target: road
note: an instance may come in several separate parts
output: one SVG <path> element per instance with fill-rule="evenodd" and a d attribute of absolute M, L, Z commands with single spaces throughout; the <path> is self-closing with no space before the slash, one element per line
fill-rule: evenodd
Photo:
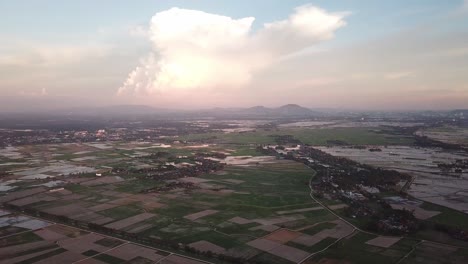
<path fill-rule="evenodd" d="M 75 229 L 90 233 L 96 234 L 107 238 L 116 239 L 121 241 L 125 244 L 134 244 L 143 247 L 162 252 L 169 254 L 162 259 L 155 263 L 159 263 L 169 256 L 174 255 L 189 259 L 203 263 L 208 264 L 216 264 L 213 262 L 211 262 L 203 260 L 180 254 L 168 251 L 168 250 L 158 248 L 130 241 L 115 237 L 100 233 L 81 228 L 74 226 L 61 223 L 57 223 L 49 221 L 49 220 L 34 216 L 28 215 L 27 214 L 28 217 L 46 222 L 52 225 L 60 225 L 69 227 Z M 75 262 L 78 263 L 84 260 L 90 258 L 88 257 Z M 31 230 L 29 231 L 19 232 L 21 233 L 32 232 L 35 230 Z M 15 233 L 17 234 L 13 234 L 11 235 L 16 235 L 20 233 Z M 95 255 L 97 255 L 104 253 L 103 252 L 100 253 Z M 120 245 L 116 247 L 119 247 L 123 245 Z M 21 214 L 26 215 L 26 214 L 21 213 Z M 7 210 L 10 211 L 11 213 L 11 210 Z"/>
<path fill-rule="evenodd" d="M 297 263 L 302 263 L 306 261 L 311 257 L 317 254 L 321 253 L 325 251 L 343 239 L 350 236 L 356 231 L 368 234 L 377 236 L 381 236 L 381 234 L 370 232 L 362 229 L 356 226 L 335 212 L 326 205 L 315 198 L 313 195 L 312 181 L 316 174 L 315 170 L 314 173 L 311 177 L 309 181 L 309 187 L 310 191 L 309 195 L 313 201 L 317 203 L 336 217 L 347 224 L 353 228 L 353 231 L 349 234 L 337 240 L 333 243 L 329 245 L 325 248 L 319 251 L 312 253 L 307 257 Z M 415 250 L 417 246 L 425 242 L 427 242 L 440 245 L 447 246 L 459 249 L 459 248 L 468 249 L 467 247 L 462 247 L 433 241 L 427 240 L 423 240 L 415 238 L 411 238 L 419 241 L 420 242 L 413 246 L 412 250 L 406 254 L 403 258 L 399 260 L 396 264 L 400 263 Z M 386 236 L 389 237 L 394 237 L 402 239 L 406 236 Z"/>

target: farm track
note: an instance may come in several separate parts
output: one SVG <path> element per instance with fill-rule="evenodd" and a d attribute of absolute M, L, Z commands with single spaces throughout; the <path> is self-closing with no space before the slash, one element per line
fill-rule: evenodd
<path fill-rule="evenodd" d="M 20 213 L 26 215 L 29 217 L 46 222 L 52 225 L 60 225 L 68 227 L 93 234 L 95 234 L 108 238 L 116 239 L 121 241 L 125 244 L 132 244 L 143 247 L 162 252 L 169 254 L 163 258 L 159 262 L 172 255 L 174 255 L 185 258 L 201 262 L 201 263 L 210 264 L 216 264 L 215 262 L 211 262 L 204 260 L 173 252 L 163 249 L 131 241 L 122 239 L 118 237 L 111 236 L 101 233 L 81 228 L 71 225 L 69 225 L 61 223 L 56 223 L 42 218 L 22 213 L 23 212 Z M 82 259 L 73 263 L 80 263 L 78 262 L 83 261 L 86 259 Z M 33 232 L 33 230 L 32 230 L 28 231 L 22 232 L 20 233 Z M 12 235 L 17 235 L 18 233 L 14 234 Z M 85 258 L 89 260 L 89 257 Z M 102 254 L 103 252 L 99 253 Z"/>
<path fill-rule="evenodd" d="M 343 239 L 350 236 L 355 232 L 361 232 L 367 234 L 378 236 L 382 235 L 364 230 L 356 226 L 345 219 L 336 213 L 330 208 L 315 198 L 313 195 L 312 181 L 316 174 L 315 170 L 309 181 L 310 194 L 309 195 L 313 201 L 314 201 L 339 219 L 347 224 L 353 228 L 353 231 L 349 234 L 335 241 L 323 249 L 319 251 L 310 254 L 310 255 L 297 263 L 299 264 L 303 263 L 315 255 L 319 254 L 325 251 Z M 410 251 L 403 257 L 394 264 L 398 264 L 400 263 L 413 252 L 414 252 L 417 246 L 425 242 L 432 243 L 438 245 L 446 246 L 459 249 L 468 249 L 468 247 L 457 246 L 428 240 L 421 240 L 423 239 L 401 236 L 386 236 L 389 237 L 393 237 L 403 239 L 407 238 L 411 238 L 420 241 L 415 245 L 414 245 Z M 414 179 L 414 177 L 411 178 Z"/>

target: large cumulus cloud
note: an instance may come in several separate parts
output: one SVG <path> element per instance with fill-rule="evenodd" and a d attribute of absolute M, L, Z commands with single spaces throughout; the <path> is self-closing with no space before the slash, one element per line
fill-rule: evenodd
<path fill-rule="evenodd" d="M 140 65 L 129 74 L 127 79 L 119 89 L 119 94 L 157 94 L 178 91 L 192 91 L 221 89 L 231 87 L 245 87 L 254 76 L 255 72 L 271 65 L 277 60 L 292 53 L 298 52 L 315 44 L 333 37 L 335 31 L 346 24 L 344 20 L 346 13 L 331 13 L 311 5 L 297 7 L 287 19 L 264 24 L 260 29 L 253 31 L 252 26 L 255 18 L 251 17 L 235 19 L 229 17 L 193 10 L 174 8 L 157 13 L 152 17 L 147 35 L 153 46 L 153 52 L 140 61 Z"/>

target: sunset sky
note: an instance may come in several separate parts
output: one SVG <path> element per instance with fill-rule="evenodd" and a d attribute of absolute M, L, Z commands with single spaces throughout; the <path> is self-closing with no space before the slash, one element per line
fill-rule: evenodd
<path fill-rule="evenodd" d="M 0 0 L 0 111 L 9 111 L 126 104 L 143 104 L 157 107 L 189 109 L 217 107 L 277 106 L 293 103 L 313 108 L 404 110 L 468 108 L 468 0 L 408 0 L 382 1 L 368 0 L 318 1 L 248 0 L 226 1 L 203 0 L 195 1 L 118 1 L 112 0 L 44 1 Z"/>

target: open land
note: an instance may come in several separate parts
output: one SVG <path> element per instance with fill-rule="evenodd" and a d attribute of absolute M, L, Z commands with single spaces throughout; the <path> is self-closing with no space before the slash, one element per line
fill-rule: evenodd
<path fill-rule="evenodd" d="M 429 148 L 415 148 L 413 134 L 394 132 L 398 123 L 387 122 L 370 124 L 339 121 L 296 121 L 266 128 L 269 121 L 234 120 L 224 127 L 218 122 L 195 121 L 187 122 L 202 131 L 176 134 L 171 130 L 156 140 L 106 140 L 84 143 L 78 142 L 12 145 L 0 149 L 1 167 L 0 198 L 3 208 L 0 212 L 0 259 L 8 259 L 8 263 L 202 263 L 319 263 L 377 263 L 408 263 L 412 260 L 431 259 L 431 248 L 439 247 L 453 263 L 459 263 L 465 256 L 466 241 L 454 239 L 453 235 L 430 229 L 393 234 L 367 229 L 364 213 L 381 210 L 380 199 L 388 204 L 383 212 L 412 210 L 411 223 L 440 223 L 466 227 L 466 172 L 441 172 L 437 164 L 447 164 L 466 159 L 465 153 Z M 400 197 L 400 192 L 412 179 L 397 175 L 398 181 L 370 183 L 338 181 L 340 174 L 359 165 L 344 162 L 345 166 L 338 165 L 327 156 L 314 155 L 321 152 L 344 157 L 377 167 L 401 171 L 415 176 L 408 191 L 409 197 Z M 356 206 L 362 204 L 373 209 L 368 211 Z M 420 125 L 407 123 L 401 126 L 407 128 Z M 379 152 L 370 152 L 369 148 L 380 148 Z M 205 130 L 214 123 L 217 128 Z M 365 148 L 350 148 L 358 145 Z"/>

